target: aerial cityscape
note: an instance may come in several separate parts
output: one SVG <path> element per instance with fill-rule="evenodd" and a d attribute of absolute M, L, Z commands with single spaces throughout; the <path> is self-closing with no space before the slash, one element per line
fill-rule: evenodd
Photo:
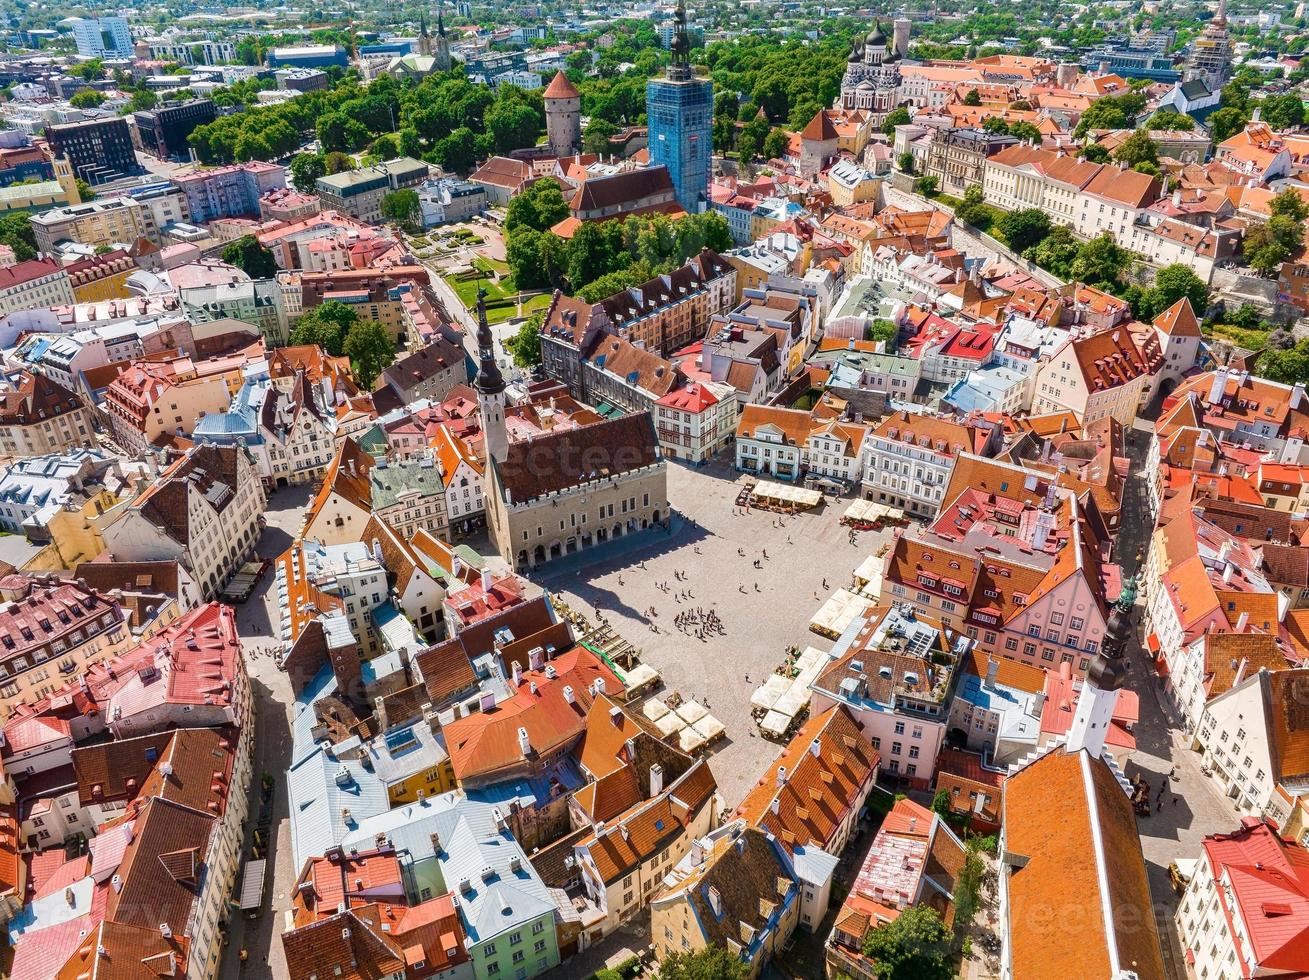
<path fill-rule="evenodd" d="M 773 0 L 546 3 L 39 5 L 6 0 L 0 64 L 0 976 L 14 980 L 629 980 L 1239 980 L 1309 974 L 1309 10 L 1217 0 L 843 6 Z"/>

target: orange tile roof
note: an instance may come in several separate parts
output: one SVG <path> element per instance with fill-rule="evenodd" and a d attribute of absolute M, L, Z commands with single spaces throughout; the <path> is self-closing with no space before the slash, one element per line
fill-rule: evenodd
<path fill-rule="evenodd" d="M 1056 749 L 1009 777 L 1004 784 L 1003 811 L 1007 851 L 1026 860 L 1008 870 L 1008 921 L 1000 925 L 1008 931 L 1014 976 L 1029 980 L 1066 980 L 1071 977 L 1111 977 L 1117 969 L 1134 971 L 1141 980 L 1163 980 L 1166 976 L 1142 853 L 1130 801 L 1103 760 Z M 1057 811 L 1061 818 L 1053 824 L 1048 817 Z"/>
<path fill-rule="evenodd" d="M 580 92 L 560 69 L 543 92 L 543 98 L 548 100 L 557 99 L 563 99 L 580 98 Z"/>
<path fill-rule="evenodd" d="M 735 815 L 775 836 L 789 852 L 798 846 L 830 847 L 832 836 L 851 808 L 860 805 L 877 773 L 880 757 L 844 706 L 838 705 L 809 719 L 738 807 Z"/>
<path fill-rule="evenodd" d="M 1154 318 L 1153 324 L 1169 336 L 1178 337 L 1201 337 L 1200 325 L 1188 298 L 1184 297 Z"/>
<path fill-rule="evenodd" d="M 684 775 L 656 797 L 638 804 L 606 825 L 602 830 L 576 845 L 588 851 L 602 880 L 608 884 L 627 874 L 685 834 L 685 829 L 716 796 L 717 785 L 706 760 L 698 760 Z"/>
<path fill-rule="evenodd" d="M 577 738 L 583 732 L 587 712 L 593 699 L 592 688 L 596 680 L 603 680 L 607 691 L 617 692 L 623 688 L 619 679 L 596 655 L 581 647 L 575 647 L 546 664 L 557 674 L 554 678 L 547 677 L 545 670 L 525 672 L 515 694 L 488 711 L 477 712 L 451 722 L 444 729 L 452 766 L 459 781 L 483 779 L 527 761 L 520 748 L 518 730 L 523 727 L 528 733 L 531 757 L 549 757 Z M 565 689 L 569 687 L 572 700 L 568 700 Z"/>
<path fill-rule="evenodd" d="M 738 421 L 737 432 L 738 438 L 753 438 L 760 427 L 773 426 L 780 430 L 783 436 L 784 444 L 795 446 L 804 444 L 812 427 L 812 418 L 810 413 L 793 409 L 778 408 L 751 403 L 743 408 Z M 748 365 L 751 372 L 755 370 L 755 365 Z"/>

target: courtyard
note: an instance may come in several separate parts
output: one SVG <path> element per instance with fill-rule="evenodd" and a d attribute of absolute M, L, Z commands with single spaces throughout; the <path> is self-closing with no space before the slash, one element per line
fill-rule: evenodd
<path fill-rule="evenodd" d="M 831 641 L 810 631 L 807 625 L 821 604 L 838 588 L 850 586 L 853 569 L 890 539 L 891 531 L 861 532 L 852 546 L 848 528 L 839 522 L 850 498 L 829 499 L 819 510 L 780 519 L 772 512 L 755 510 L 746 514 L 736 507 L 737 471 L 720 461 L 698 469 L 671 462 L 668 469 L 669 501 L 683 520 L 668 537 L 653 532 L 641 546 L 587 563 L 548 565 L 528 576 L 579 612 L 594 618 L 597 608 L 611 626 L 639 649 L 643 660 L 662 674 L 661 698 L 674 692 L 704 704 L 727 727 L 726 738 L 718 742 L 711 764 L 727 807 L 735 807 L 781 749 L 781 745 L 760 736 L 751 714 L 750 695 L 785 658 L 788 646 L 829 648 Z M 713 609 L 724 631 L 703 636 L 677 629 L 674 620 L 680 612 Z"/>

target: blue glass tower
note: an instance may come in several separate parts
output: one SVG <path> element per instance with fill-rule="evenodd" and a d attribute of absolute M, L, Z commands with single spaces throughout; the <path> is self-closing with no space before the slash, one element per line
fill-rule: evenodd
<path fill-rule="evenodd" d="M 690 213 L 699 213 L 707 206 L 710 169 L 713 105 L 712 83 L 708 80 L 696 78 L 689 61 L 690 42 L 686 28 L 687 16 L 683 0 L 677 0 L 675 33 L 670 43 L 671 60 L 664 79 L 651 79 L 647 84 L 647 118 L 650 164 L 667 166 L 679 205 Z"/>

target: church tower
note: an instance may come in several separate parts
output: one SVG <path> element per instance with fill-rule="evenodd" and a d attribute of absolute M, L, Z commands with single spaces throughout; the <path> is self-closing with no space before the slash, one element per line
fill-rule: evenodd
<path fill-rule="evenodd" d="M 670 61 L 663 79 L 655 78 L 648 80 L 646 90 L 649 159 L 652 166 L 665 166 L 672 181 L 678 203 L 687 212 L 692 214 L 704 212 L 708 202 L 712 147 L 713 87 L 708 79 L 697 78 L 690 60 L 691 43 L 687 25 L 687 11 L 683 0 L 676 0 L 674 32 L 669 43 Z"/>
<path fill-rule="evenodd" d="M 494 341 L 488 321 L 485 302 L 486 292 L 480 288 L 477 297 L 479 367 L 473 386 L 477 393 L 479 408 L 481 413 L 485 445 L 488 461 L 502 462 L 506 458 L 508 444 L 505 421 L 506 385 L 496 361 Z"/>
<path fill-rule="evenodd" d="M 1067 751 L 1074 752 L 1085 748 L 1092 757 L 1099 757 L 1103 750 L 1107 733 L 1127 671 L 1125 646 L 1133 631 L 1132 612 L 1136 597 L 1136 585 L 1133 577 L 1124 583 L 1118 602 L 1113 607 L 1099 651 L 1088 669 L 1066 745 Z"/>
<path fill-rule="evenodd" d="M 421 56 L 427 56 L 431 54 L 431 41 L 428 29 L 425 10 L 420 10 L 419 25 L 418 48 L 418 54 Z"/>
<path fill-rule="evenodd" d="M 450 71 L 452 64 L 449 43 L 443 20 L 443 2 L 438 7 L 437 42 L 434 67 L 436 71 L 443 72 Z"/>

